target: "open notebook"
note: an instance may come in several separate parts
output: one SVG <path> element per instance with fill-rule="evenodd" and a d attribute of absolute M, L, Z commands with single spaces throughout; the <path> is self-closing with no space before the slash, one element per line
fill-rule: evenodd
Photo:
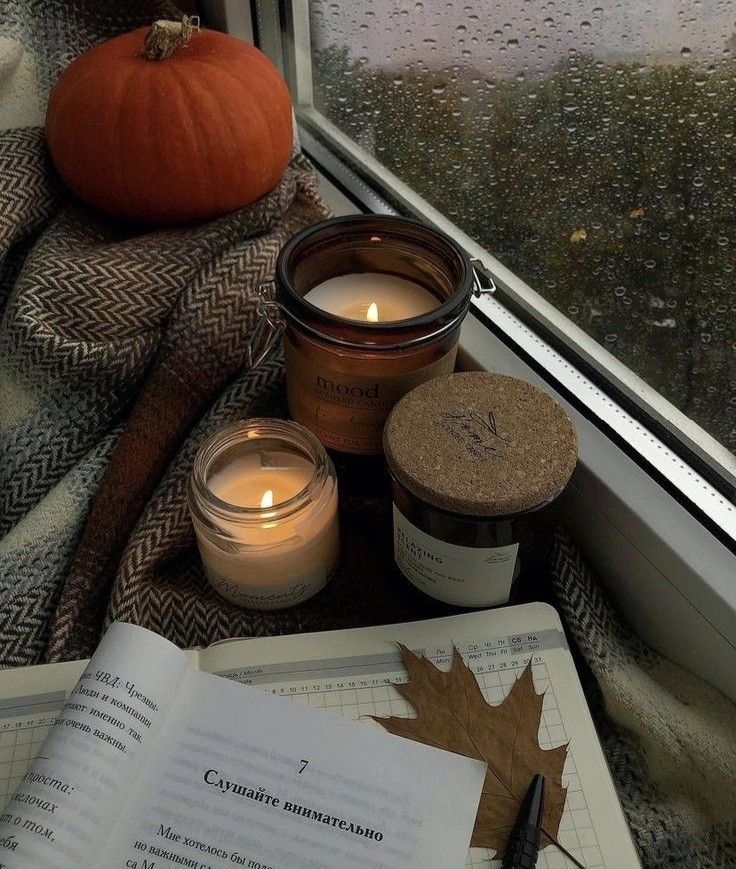
<path fill-rule="evenodd" d="M 206 649 L 187 652 L 190 666 L 250 685 L 302 704 L 362 722 L 365 727 L 377 727 L 365 715 L 413 714 L 389 683 L 405 678 L 395 645 L 398 640 L 442 666 L 448 664 L 453 643 L 475 672 L 489 702 L 500 702 L 531 657 L 536 691 L 546 690 L 539 744 L 549 748 L 569 741 L 570 747 L 563 782 L 569 790 L 558 839 L 587 869 L 640 867 L 580 686 L 557 613 L 545 604 L 531 604 L 405 624 L 281 637 L 222 641 Z M 0 674 L 0 802 L 5 802 L 22 780 L 32 759 L 38 754 L 64 702 L 84 671 L 86 661 L 10 670 Z M 552 845 L 541 852 L 537 866 L 558 869 L 574 865 Z M 466 866 L 487 867 L 497 865 L 484 850 L 470 849 Z M 158 859 L 155 867 L 175 864 Z M 209 855 L 212 867 L 221 863 Z M 8 856 L 0 850 L 0 863 Z"/>

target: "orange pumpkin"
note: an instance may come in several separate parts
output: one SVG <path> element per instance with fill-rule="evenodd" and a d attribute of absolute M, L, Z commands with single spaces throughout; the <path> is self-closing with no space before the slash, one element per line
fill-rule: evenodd
<path fill-rule="evenodd" d="M 257 48 L 220 32 L 196 29 L 186 17 L 183 22 L 158 22 L 150 29 L 142 28 L 97 45 L 71 63 L 60 78 L 49 99 L 46 121 L 46 137 L 54 164 L 67 185 L 86 203 L 117 217 L 157 224 L 175 224 L 207 219 L 238 209 L 261 197 L 277 185 L 288 162 L 293 142 L 291 99 L 286 84 L 275 66 Z"/>

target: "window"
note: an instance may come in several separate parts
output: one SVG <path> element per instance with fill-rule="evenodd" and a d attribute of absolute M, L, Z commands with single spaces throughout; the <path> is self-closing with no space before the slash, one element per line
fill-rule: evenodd
<path fill-rule="evenodd" d="M 462 342 L 467 362 L 535 382 L 564 404 L 578 428 L 580 463 L 564 507 L 566 517 L 612 597 L 638 633 L 668 656 L 733 694 L 736 449 L 734 442 L 734 317 L 733 193 L 734 23 L 714 0 L 622 0 L 593 7 L 584 19 L 573 0 L 452 0 L 250 0 L 202 0 L 225 13 L 220 23 L 230 29 L 249 10 L 256 42 L 284 71 L 292 89 L 303 146 L 324 176 L 324 188 L 338 209 L 413 212 L 451 234 L 491 268 L 499 293 L 472 302 L 479 316 L 466 319 Z M 717 436 L 712 436 L 655 390 L 655 385 Z M 614 282 L 613 267 L 627 277 Z"/>
<path fill-rule="evenodd" d="M 734 18 L 727 4 L 716 2 L 608 2 L 583 6 L 571 0 L 487 3 L 477 2 L 358 0 L 314 0 L 292 4 L 301 75 L 309 75 L 308 98 L 318 113 L 487 250 L 587 334 L 714 438 L 704 440 L 731 465 L 736 447 L 736 38 Z"/>

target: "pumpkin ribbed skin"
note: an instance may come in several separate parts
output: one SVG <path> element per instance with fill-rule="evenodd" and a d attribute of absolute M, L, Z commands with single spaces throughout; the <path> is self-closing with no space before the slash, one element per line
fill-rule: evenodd
<path fill-rule="evenodd" d="M 53 162 L 67 185 L 85 202 L 116 217 L 157 224 L 174 224 L 202 220 L 227 213 L 255 201 L 276 186 L 290 157 L 293 137 L 291 100 L 286 84 L 277 69 L 257 48 L 227 35 L 209 30 L 198 31 L 172 56 L 162 60 L 145 60 L 141 55 L 148 28 L 141 28 L 93 47 L 67 67 L 50 96 L 46 120 L 46 136 Z"/>

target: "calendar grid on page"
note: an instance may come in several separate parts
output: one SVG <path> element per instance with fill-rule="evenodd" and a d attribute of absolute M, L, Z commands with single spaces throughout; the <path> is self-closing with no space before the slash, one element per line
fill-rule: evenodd
<path fill-rule="evenodd" d="M 259 687 L 309 706 L 353 719 L 372 715 L 383 716 L 391 715 L 410 716 L 414 714 L 409 704 L 391 687 L 391 683 L 406 680 L 406 675 L 398 661 L 392 670 L 382 666 L 379 673 L 365 671 L 371 669 L 361 657 L 351 668 L 349 659 L 325 662 L 325 666 L 339 674 L 334 678 L 321 678 L 303 679 L 303 671 L 297 670 L 292 674 L 281 670 L 276 681 L 269 683 L 266 677 L 258 680 Z M 600 869 L 605 865 L 575 763 L 574 748 L 571 744 L 563 775 L 563 784 L 568 788 L 566 803 L 558 836 L 560 843 L 588 869 Z M 520 676 L 529 657 L 522 660 L 508 656 L 508 646 L 494 653 L 482 654 L 474 660 L 466 659 L 475 673 L 486 700 L 494 705 L 500 703 L 508 693 L 515 679 Z M 552 748 L 567 742 L 568 738 L 546 664 L 538 654 L 533 656 L 533 676 L 537 692 L 545 692 L 539 735 L 541 748 Z M 541 850 L 537 866 L 541 869 L 566 869 L 575 865 L 558 849 L 552 846 Z M 492 869 L 500 865 L 486 849 L 471 849 L 465 866 Z M 426 652 L 426 656 L 441 666 L 449 663 L 448 649 Z M 238 678 L 237 673 L 230 673 L 230 678 Z"/>

